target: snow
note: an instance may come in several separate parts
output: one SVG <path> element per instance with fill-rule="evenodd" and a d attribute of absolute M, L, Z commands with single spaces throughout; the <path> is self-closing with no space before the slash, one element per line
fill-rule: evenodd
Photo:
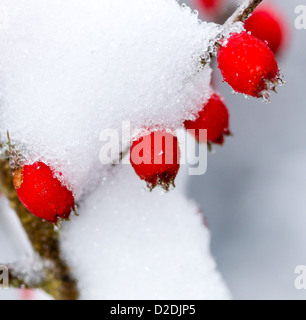
<path fill-rule="evenodd" d="M 122 0 L 118 1 L 80 0 L 43 0 L 3 0 L 1 5 L 8 8 L 8 27 L 0 30 L 1 53 L 0 58 L 1 136 L 4 141 L 8 129 L 12 141 L 30 163 L 38 159 L 46 161 L 58 171 L 63 173 L 62 181 L 70 187 L 78 200 L 95 186 L 106 174 L 106 168 L 99 163 L 98 152 L 102 145 L 97 138 L 103 129 L 121 130 L 121 121 L 130 120 L 132 133 L 143 127 L 161 127 L 176 130 L 184 121 L 199 110 L 201 104 L 210 94 L 209 86 L 211 69 L 207 66 L 204 71 L 199 60 L 207 50 L 210 41 L 220 30 L 215 24 L 199 23 L 197 16 L 188 7 L 181 8 L 175 0 Z"/>
<path fill-rule="evenodd" d="M 216 265 L 209 252 L 210 234 L 204 223 L 204 217 L 195 203 L 186 199 L 183 193 L 178 189 L 172 192 L 163 194 L 161 190 L 156 189 L 151 193 L 143 188 L 133 170 L 130 166 L 120 166 L 114 171 L 114 175 L 82 203 L 79 217 L 73 218 L 71 222 L 65 224 L 61 237 L 63 255 L 67 260 L 79 285 L 82 299 L 228 299 L 230 296 L 219 274 L 216 270 Z M 185 171 L 183 169 L 182 175 L 184 180 Z"/>

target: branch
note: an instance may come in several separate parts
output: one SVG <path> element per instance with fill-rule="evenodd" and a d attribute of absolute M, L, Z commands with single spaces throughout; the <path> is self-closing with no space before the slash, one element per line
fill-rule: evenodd
<path fill-rule="evenodd" d="M 0 160 L 0 192 L 6 195 L 12 207 L 16 212 L 25 231 L 39 259 L 40 270 L 37 278 L 29 276 L 29 270 L 25 274 L 18 265 L 9 265 L 10 281 L 11 287 L 34 288 L 39 288 L 44 290 L 58 300 L 74 300 L 78 298 L 78 291 L 76 282 L 71 275 L 70 270 L 66 263 L 62 260 L 60 251 L 59 238 L 52 225 L 34 216 L 26 210 L 20 201 L 14 188 L 12 181 L 12 171 L 9 164 L 9 160 Z M 245 0 L 225 23 L 223 27 L 229 27 L 239 21 L 244 22 L 261 2 L 263 0 Z M 27 266 L 32 267 L 32 271 L 36 271 L 31 262 L 27 261 Z M 218 47 L 218 40 L 212 43 L 213 47 Z M 208 61 L 202 60 L 203 65 Z M 124 153 L 119 157 L 123 158 Z"/>
<path fill-rule="evenodd" d="M 225 23 L 224 26 L 228 26 L 232 25 L 237 22 L 245 22 L 250 16 L 255 9 L 262 1 L 263 0 L 244 0 L 244 1 L 238 8 L 228 19 Z"/>

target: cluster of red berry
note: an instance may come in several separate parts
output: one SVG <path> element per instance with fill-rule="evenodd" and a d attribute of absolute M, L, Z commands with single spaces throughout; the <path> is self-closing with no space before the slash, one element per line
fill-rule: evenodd
<path fill-rule="evenodd" d="M 235 91 L 259 98 L 278 84 L 279 78 L 279 69 L 272 51 L 264 40 L 268 40 L 270 46 L 276 53 L 281 46 L 282 32 L 278 20 L 274 17 L 273 12 L 263 8 L 252 15 L 246 26 L 254 35 L 245 32 L 234 34 L 225 42 L 221 41 L 218 56 L 218 64 L 225 81 L 229 83 Z M 68 219 L 75 206 L 74 196 L 70 190 L 60 182 L 55 173 L 49 166 L 42 162 L 37 162 L 30 165 L 24 165 L 13 173 L 13 182 L 19 198 L 26 208 L 33 214 L 52 223 L 57 223 L 59 219 Z M 173 184 L 180 167 L 180 151 L 177 138 L 165 130 L 159 130 L 142 136 L 132 143 L 131 150 L 131 163 L 136 173 L 142 180 L 146 181 L 150 189 L 160 185 L 167 190 Z M 225 136 L 229 134 L 229 113 L 222 97 L 214 92 L 208 101 L 204 104 L 195 121 L 187 120 L 184 124 L 185 128 L 192 131 L 196 140 L 201 143 L 200 129 L 207 129 L 207 143 L 223 144 Z M 214 9 L 214 5 L 222 1 L 200 0 L 207 8 Z M 273 33 L 273 37 L 268 37 L 267 31 Z"/>
<path fill-rule="evenodd" d="M 270 90 L 274 90 L 280 81 L 279 69 L 273 52 L 278 53 L 283 43 L 284 33 L 282 21 L 271 6 L 265 6 L 254 13 L 245 25 L 247 32 L 232 34 L 226 43 L 221 41 L 218 56 L 218 65 L 224 79 L 235 91 L 258 98 L 267 97 Z M 158 184 L 167 190 L 174 181 L 179 169 L 179 160 L 177 156 L 180 154 L 177 138 L 172 136 L 174 148 L 167 148 L 167 139 L 162 143 L 154 143 L 154 135 L 170 135 L 162 131 L 150 133 L 148 141 L 152 143 L 143 143 L 144 137 L 134 141 L 131 150 L 131 162 L 138 176 L 147 183 L 152 190 Z M 185 128 L 190 131 L 198 142 L 213 143 L 223 145 L 225 136 L 230 134 L 229 125 L 229 112 L 222 97 L 213 91 L 211 98 L 206 102 L 194 121 L 187 120 L 184 124 Z M 225 0 L 196 0 L 201 2 L 202 6 L 209 12 L 215 12 Z M 141 143 L 144 153 L 150 154 L 152 159 L 151 163 L 135 161 L 134 151 Z M 200 130 L 207 129 L 207 141 L 201 141 Z M 162 160 L 158 164 L 154 161 L 156 154 L 163 154 Z M 166 164 L 167 155 L 172 159 L 172 164 Z"/>

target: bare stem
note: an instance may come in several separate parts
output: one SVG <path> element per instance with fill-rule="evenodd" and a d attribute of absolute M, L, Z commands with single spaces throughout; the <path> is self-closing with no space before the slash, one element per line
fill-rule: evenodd
<path fill-rule="evenodd" d="M 263 0 L 244 0 L 234 13 L 231 15 L 225 23 L 224 26 L 229 26 L 235 23 L 240 21 L 243 22 L 248 19 L 251 14 L 255 9 L 262 1 Z"/>
<path fill-rule="evenodd" d="M 38 218 L 29 213 L 22 204 L 18 197 L 12 182 L 12 172 L 8 160 L 0 160 L 0 192 L 4 194 L 8 199 L 12 208 L 15 210 L 24 229 L 32 245 L 34 250 L 43 261 L 49 261 L 53 267 L 45 270 L 46 271 L 44 282 L 39 285 L 38 287 L 44 290 L 56 299 L 63 300 L 75 300 L 78 296 L 78 292 L 76 283 L 70 273 L 69 267 L 66 264 L 62 259 L 60 253 L 59 237 L 53 226 L 49 223 Z M 26 288 L 29 284 L 22 281 L 22 277 L 18 277 L 17 272 L 11 272 L 12 279 L 15 284 L 23 284 Z"/>

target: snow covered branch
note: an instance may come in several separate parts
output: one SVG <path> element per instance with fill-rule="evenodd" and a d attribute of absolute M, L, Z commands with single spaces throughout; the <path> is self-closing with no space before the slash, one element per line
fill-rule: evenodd
<path fill-rule="evenodd" d="M 229 26 L 237 22 L 243 22 L 249 18 L 249 17 L 256 8 L 262 1 L 263 0 L 245 0 L 237 9 L 228 19 L 225 23 L 224 25 L 227 26 Z"/>
<path fill-rule="evenodd" d="M 8 199 L 12 207 L 16 212 L 25 231 L 36 253 L 42 261 L 47 261 L 54 267 L 45 269 L 45 278 L 43 282 L 39 283 L 35 282 L 37 288 L 41 288 L 51 295 L 55 298 L 60 300 L 71 299 L 76 299 L 78 295 L 76 284 L 70 273 L 69 268 L 61 258 L 59 245 L 58 234 L 50 223 L 44 221 L 34 216 L 27 211 L 20 201 L 14 188 L 12 181 L 12 173 L 8 160 L 0 160 L 0 190 Z M 11 285 L 15 287 L 19 286 L 28 288 L 33 286 L 33 282 L 29 282 L 18 270 L 20 269 L 12 265 L 10 269 L 11 281 Z M 34 268 L 35 263 L 30 263 L 30 266 Z"/>
<path fill-rule="evenodd" d="M 8 269 L 9 273 L 9 287 L 16 288 L 22 288 L 29 289 L 42 288 L 47 285 L 46 281 L 48 273 L 55 266 L 51 263 L 47 262 L 43 260 L 39 257 L 34 258 L 26 259 L 21 260 L 16 263 L 12 264 L 8 264 L 6 265 Z"/>

